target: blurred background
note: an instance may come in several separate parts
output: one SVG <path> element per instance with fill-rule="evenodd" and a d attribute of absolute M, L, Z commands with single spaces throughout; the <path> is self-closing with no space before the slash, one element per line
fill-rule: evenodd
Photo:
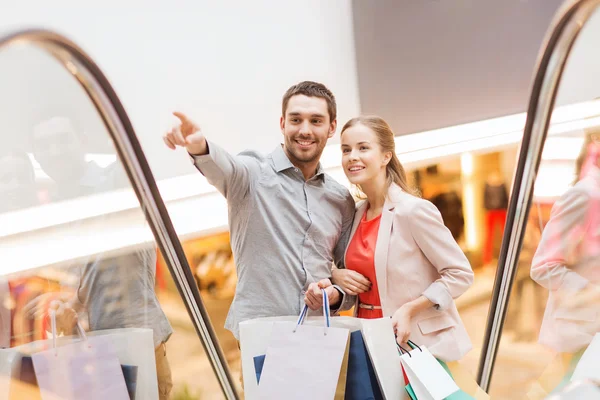
<path fill-rule="evenodd" d="M 250 148 L 267 154 L 280 142 L 281 97 L 288 87 L 304 79 L 322 82 L 336 94 L 339 126 L 360 113 L 376 113 L 389 121 L 397 136 L 396 148 L 414 186 L 439 209 L 446 224 L 470 261 L 475 273 L 475 285 L 456 301 L 475 348 L 460 362 L 475 376 L 481 353 L 500 249 L 537 57 L 550 24 L 562 0 L 448 1 L 353 0 L 285 2 L 265 1 L 106 1 L 96 5 L 70 1 L 1 2 L 0 33 L 40 27 L 65 35 L 87 52 L 107 76 L 127 111 L 163 197 L 233 376 L 239 376 L 240 360 L 236 339 L 222 327 L 235 290 L 236 270 L 229 243 L 226 202 L 194 168 L 183 150 L 168 151 L 160 136 L 176 122 L 171 112 L 181 110 L 197 121 L 209 138 L 234 153 Z M 185 307 L 127 179 L 103 120 L 79 83 L 55 58 L 25 43 L 0 50 L 0 246 L 0 291 L 2 347 L 13 347 L 48 338 L 48 326 L 43 317 L 31 317 L 30 309 L 45 310 L 53 299 L 81 294 L 87 265 L 103 265 L 105 289 L 120 281 L 119 308 L 142 307 L 141 319 L 167 338 L 167 354 L 173 375 L 173 399 L 222 399 L 223 395 Z M 549 289 L 530 278 L 531 263 L 556 202 L 578 178 L 576 160 L 589 143 L 586 139 L 600 124 L 600 56 L 597 45 L 600 34 L 600 12 L 595 12 L 584 27 L 567 61 L 546 141 L 490 391 L 493 399 L 533 398 L 533 390 L 563 352 L 538 342 Z M 329 142 L 322 159 L 325 170 L 345 185 L 338 133 Z M 123 283 L 144 281 L 143 302 L 129 294 L 139 290 Z M 132 265 L 144 265 L 144 272 L 131 273 Z M 87 309 L 79 317 L 91 329 L 86 319 Z M 558 386 L 560 374 L 549 380 Z"/>

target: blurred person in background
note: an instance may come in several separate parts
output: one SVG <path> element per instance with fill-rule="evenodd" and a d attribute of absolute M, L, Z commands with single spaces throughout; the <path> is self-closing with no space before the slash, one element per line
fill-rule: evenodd
<path fill-rule="evenodd" d="M 91 331 L 124 328 L 148 328 L 153 330 L 160 400 L 169 399 L 172 386 L 172 379 L 166 351 L 166 343 L 173 332 L 170 324 L 160 305 L 155 292 L 156 252 L 154 246 L 146 246 L 122 255 L 106 257 L 100 254 L 78 265 L 78 285 L 74 296 L 60 296 L 63 303 L 57 310 L 57 323 L 64 334 L 73 334 L 80 312 L 86 311 Z M 34 156 L 44 171 L 57 184 L 53 198 L 59 200 L 81 197 L 129 186 L 128 180 L 121 165 L 116 162 L 103 168 L 93 161 L 87 161 L 83 137 L 68 118 L 56 117 L 38 124 L 34 129 L 33 136 Z M 42 296 L 29 304 L 29 313 L 47 312 L 40 306 L 46 302 Z"/>
<path fill-rule="evenodd" d="M 7 212 L 23 209 L 33 206 L 37 203 L 35 175 L 33 166 L 28 156 L 25 152 L 18 150 L 6 151 L 0 154 L 0 215 Z M 12 332 L 11 321 L 12 300 L 8 281 L 5 276 L 0 276 L 0 348 L 5 348 L 10 347 L 11 337 Z"/>
<path fill-rule="evenodd" d="M 571 367 L 560 387 L 568 381 L 577 362 L 600 328 L 600 152 L 600 127 L 586 129 L 584 145 L 576 162 L 576 176 L 574 185 L 570 188 L 557 200 L 552 209 L 550 218 L 542 233 L 541 240 L 533 258 L 531 269 L 531 278 L 549 291 L 548 299 L 539 335 L 539 342 L 564 355 L 571 359 Z"/>

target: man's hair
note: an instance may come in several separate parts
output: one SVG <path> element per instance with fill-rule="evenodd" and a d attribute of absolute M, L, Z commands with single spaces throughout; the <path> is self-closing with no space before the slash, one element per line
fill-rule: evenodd
<path fill-rule="evenodd" d="M 328 111 L 330 118 L 330 122 L 333 122 L 337 116 L 336 100 L 332 92 L 323 84 L 311 81 L 303 81 L 289 88 L 283 96 L 282 105 L 282 116 L 285 116 L 286 111 L 290 98 L 296 95 L 304 95 L 310 97 L 315 97 L 325 99 L 327 103 Z"/>

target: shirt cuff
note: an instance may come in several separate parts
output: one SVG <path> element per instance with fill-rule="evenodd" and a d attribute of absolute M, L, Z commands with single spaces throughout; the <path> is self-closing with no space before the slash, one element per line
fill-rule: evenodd
<path fill-rule="evenodd" d="M 435 308 L 441 311 L 449 308 L 453 301 L 452 297 L 442 282 L 435 281 L 421 294 L 433 303 Z"/>
<path fill-rule="evenodd" d="M 341 310 L 342 306 L 344 303 L 346 295 L 342 288 L 337 285 L 332 285 L 340 294 L 341 295 L 339 303 L 335 306 L 330 306 L 330 310 L 335 314 L 336 314 Z"/>
<path fill-rule="evenodd" d="M 204 163 L 208 162 L 213 161 L 212 155 L 210 151 L 211 146 L 208 140 L 206 140 L 207 146 L 207 153 L 205 154 L 199 155 L 195 155 L 188 153 L 190 160 L 194 165 L 198 166 Z"/>

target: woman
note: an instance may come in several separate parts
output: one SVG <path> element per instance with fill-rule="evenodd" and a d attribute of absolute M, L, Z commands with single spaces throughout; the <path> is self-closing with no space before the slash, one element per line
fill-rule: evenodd
<path fill-rule="evenodd" d="M 465 292 L 473 283 L 473 272 L 465 256 L 442 221 L 440 214 L 433 204 L 412 194 L 408 186 L 405 172 L 395 153 L 394 135 L 388 124 L 378 116 L 362 116 L 351 120 L 343 127 L 341 135 L 342 163 L 347 178 L 366 195 L 366 200 L 358 204 L 350 240 L 346 252 L 346 269 L 333 270 L 333 282 L 352 295 L 358 295 L 356 316 L 360 318 L 377 318 L 391 316 L 399 344 L 406 343 L 409 339 L 418 345 L 423 344 L 441 361 L 454 361 L 463 357 L 472 347 L 453 300 Z"/>
<path fill-rule="evenodd" d="M 531 278 L 549 292 L 538 341 L 558 353 L 556 357 L 549 365 L 536 383 L 536 391 L 540 393 L 557 393 L 567 385 L 580 359 L 597 332 L 600 332 L 600 182 L 600 128 L 596 127 L 587 131 L 584 143 L 576 163 L 575 182 L 553 205 L 550 217 L 542 233 L 541 239 L 533 258 L 530 272 Z M 539 384 L 543 390 L 539 392 Z"/>
<path fill-rule="evenodd" d="M 581 351 L 590 343 L 595 333 L 600 330 L 600 321 L 598 308 L 600 303 L 600 166 L 600 128 L 587 131 L 585 142 L 576 164 L 576 178 L 574 186 L 567 190 L 553 206 L 550 219 L 543 231 L 541 240 L 532 261 L 531 278 L 549 291 L 545 314 L 540 331 L 539 341 L 558 352 L 565 353 L 573 353 Z"/>

